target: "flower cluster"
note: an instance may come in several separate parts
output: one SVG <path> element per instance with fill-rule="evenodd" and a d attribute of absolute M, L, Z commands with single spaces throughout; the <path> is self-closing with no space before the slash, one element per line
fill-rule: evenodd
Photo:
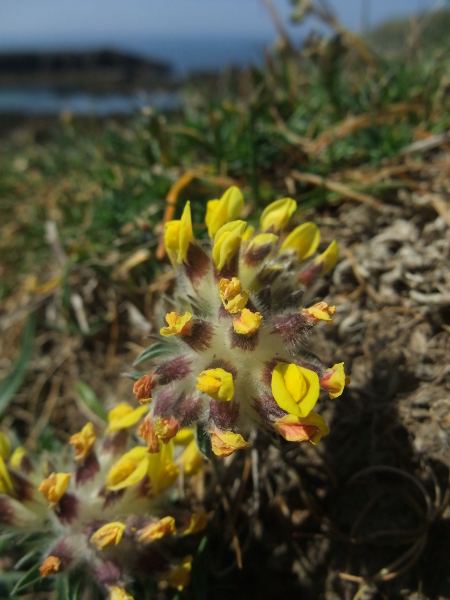
<path fill-rule="evenodd" d="M 192 556 L 177 556 L 176 551 L 182 537 L 199 532 L 207 525 L 205 512 L 191 513 L 169 505 L 166 492 L 175 481 L 181 470 L 189 477 L 202 468 L 202 459 L 196 448 L 192 429 L 182 432 L 150 454 L 145 446 L 137 444 L 138 439 L 134 431 L 147 408 L 136 408 L 122 402 L 108 413 L 108 427 L 102 437 L 98 439 L 92 423 L 88 423 L 71 438 L 65 451 L 32 459 L 21 446 L 12 451 L 8 438 L 0 433 L 0 522 L 4 528 L 24 536 L 39 533 L 34 550 L 41 554 L 40 573 L 43 578 L 57 574 L 73 575 L 88 587 L 94 581 L 110 600 L 133 600 L 126 588 L 135 580 L 144 581 L 150 577 L 180 589 L 189 583 Z"/>
<path fill-rule="evenodd" d="M 330 431 L 325 420 L 314 411 L 321 390 L 327 390 L 331 398 L 339 397 L 348 381 L 341 362 L 328 369 L 318 358 L 305 350 L 309 334 L 318 321 L 331 322 L 335 307 L 320 301 L 308 307 L 308 297 L 313 298 L 313 282 L 333 268 L 338 258 L 338 248 L 335 240 L 320 254 L 316 254 L 320 241 L 320 231 L 313 222 L 305 222 L 286 233 L 289 222 L 297 207 L 295 200 L 284 198 L 273 202 L 261 214 L 259 232 L 239 218 L 244 206 L 244 199 L 238 187 L 230 187 L 220 199 L 208 201 L 205 220 L 210 241 L 199 241 L 194 238 L 189 201 L 185 206 L 181 219 L 168 222 L 165 227 L 165 247 L 176 272 L 176 288 L 171 309 L 165 318 L 167 324 L 159 331 L 169 346 L 165 358 L 135 383 L 134 392 L 138 401 L 150 409 L 144 420 L 149 452 L 169 442 L 181 429 L 198 425 L 209 435 L 212 453 L 224 457 L 249 445 L 245 437 L 255 424 L 280 434 L 288 441 L 309 441 L 315 444 Z"/>

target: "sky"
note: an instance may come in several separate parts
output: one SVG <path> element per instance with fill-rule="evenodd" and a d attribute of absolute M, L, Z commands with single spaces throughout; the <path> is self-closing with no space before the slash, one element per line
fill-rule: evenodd
<path fill-rule="evenodd" d="M 148 36 L 165 38 L 170 37 L 221 37 L 225 38 L 240 37 L 269 40 L 274 37 L 274 27 L 263 0 L 0 0 L 0 48 L 71 46 L 108 44 L 128 38 Z M 450 6 L 450 0 L 404 0 L 328 0 L 343 24 L 355 31 L 361 28 L 362 6 L 365 2 L 368 25 L 374 25 L 393 16 L 406 16 L 418 10 L 429 10 L 440 5 Z M 289 0 L 272 0 L 281 16 L 287 21 L 290 11 Z"/>

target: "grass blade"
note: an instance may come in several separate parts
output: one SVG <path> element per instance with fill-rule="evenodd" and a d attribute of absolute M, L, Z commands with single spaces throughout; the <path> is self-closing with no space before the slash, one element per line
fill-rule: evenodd
<path fill-rule="evenodd" d="M 0 385 L 0 417 L 5 412 L 16 392 L 17 392 L 24 380 L 28 369 L 29 362 L 32 356 L 36 326 L 36 316 L 32 312 L 28 317 L 22 340 L 20 355 L 11 372 L 3 381 Z"/>

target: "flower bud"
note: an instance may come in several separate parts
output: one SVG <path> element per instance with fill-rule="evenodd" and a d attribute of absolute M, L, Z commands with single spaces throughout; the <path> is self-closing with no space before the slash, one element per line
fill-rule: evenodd
<path fill-rule="evenodd" d="M 244 221 L 237 220 L 223 225 L 217 232 L 214 238 L 214 245 L 212 251 L 212 257 L 218 271 L 220 272 L 226 264 L 228 267 L 236 254 L 240 246 L 242 238 L 246 225 Z"/>
<path fill-rule="evenodd" d="M 182 264 L 183 262 L 187 262 L 187 257 L 189 246 L 195 239 L 193 234 L 190 205 L 190 202 L 187 202 L 180 220 L 169 221 L 165 226 L 165 234 L 164 239 L 167 252 L 172 263 Z"/>
<path fill-rule="evenodd" d="M 244 205 L 244 199 L 240 190 L 235 186 L 231 186 L 222 196 L 220 200 L 212 200 L 207 203 L 207 207 L 205 220 L 208 230 L 208 234 L 212 239 L 217 232 L 224 224 L 237 219 L 240 215 Z"/>
<path fill-rule="evenodd" d="M 304 260 L 312 255 L 316 251 L 320 241 L 320 232 L 317 226 L 311 222 L 307 222 L 295 228 L 287 237 L 282 244 L 280 251 L 280 254 L 288 251 L 294 251 L 296 254 L 299 262 Z"/>
<path fill-rule="evenodd" d="M 297 208 L 297 204 L 292 198 L 284 198 L 273 202 L 266 207 L 263 212 L 260 219 L 260 224 L 262 232 L 278 232 L 285 228 L 290 218 Z"/>

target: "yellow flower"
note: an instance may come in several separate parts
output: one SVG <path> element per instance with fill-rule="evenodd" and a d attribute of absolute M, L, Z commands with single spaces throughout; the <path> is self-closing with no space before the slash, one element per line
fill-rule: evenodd
<path fill-rule="evenodd" d="M 94 532 L 90 539 L 90 543 L 94 545 L 98 550 L 101 550 L 108 546 L 113 545 L 118 545 L 122 537 L 124 531 L 126 527 L 124 523 L 118 522 L 112 522 L 104 525 Z"/>
<path fill-rule="evenodd" d="M 350 384 L 351 378 L 345 375 L 344 366 L 343 362 L 334 365 L 331 369 L 327 369 L 320 381 L 320 386 L 329 391 L 329 395 L 330 399 L 334 399 L 342 394 L 345 386 Z"/>
<path fill-rule="evenodd" d="M 193 439 L 188 445 L 179 458 L 178 461 L 183 471 L 186 476 L 193 476 L 201 470 L 203 466 L 203 457 L 198 448 L 195 440 Z M 175 437 L 175 442 L 177 441 Z"/>
<path fill-rule="evenodd" d="M 128 594 L 124 588 L 117 586 L 109 586 L 108 589 L 109 593 L 108 598 L 108 600 L 134 600 L 134 598 L 129 594 Z"/>
<path fill-rule="evenodd" d="M 160 334 L 165 337 L 168 337 L 174 335 L 179 335 L 181 336 L 189 334 L 193 324 L 192 319 L 192 313 L 186 311 L 184 315 L 182 316 L 175 312 L 168 313 L 165 318 L 168 326 L 164 327 L 160 329 Z"/>
<path fill-rule="evenodd" d="M 3 458 L 4 457 L 0 456 L 0 493 L 4 493 L 10 495 L 12 495 L 14 492 L 12 481 L 5 463 Z"/>
<path fill-rule="evenodd" d="M 306 417 L 314 407 L 318 399 L 320 390 L 319 379 L 316 373 L 310 370 L 291 363 L 278 363 L 275 368 L 272 374 L 271 386 L 273 395 L 278 405 L 289 414 L 301 417 Z"/>
<path fill-rule="evenodd" d="M 214 239 L 214 245 L 212 251 L 212 256 L 217 269 L 220 272 L 226 264 L 229 265 L 239 248 L 246 225 L 247 224 L 243 221 L 236 220 L 224 225 L 216 232 Z"/>
<path fill-rule="evenodd" d="M 127 429 L 135 425 L 147 411 L 147 406 L 141 406 L 135 409 L 127 403 L 120 403 L 108 413 L 108 426 L 105 433 L 113 433 L 123 429 Z"/>
<path fill-rule="evenodd" d="M 194 439 L 195 435 L 194 430 L 190 428 L 186 428 L 178 431 L 173 441 L 175 445 L 188 446 Z"/>
<path fill-rule="evenodd" d="M 294 229 L 287 237 L 281 246 L 280 253 L 282 253 L 288 250 L 292 250 L 296 252 L 298 261 L 301 261 L 311 256 L 316 251 L 320 241 L 320 232 L 317 226 L 311 222 L 306 222 Z"/>
<path fill-rule="evenodd" d="M 293 414 L 289 414 L 276 421 L 274 425 L 280 434 L 288 441 L 300 442 L 309 441 L 315 445 L 319 442 L 322 437 L 328 435 L 330 431 L 328 426 L 324 419 L 317 413 L 311 413 L 303 418 Z"/>
<path fill-rule="evenodd" d="M 333 269 L 337 262 L 339 257 L 339 248 L 336 240 L 333 240 L 324 252 L 315 258 L 314 263 L 322 268 L 322 275 Z"/>
<path fill-rule="evenodd" d="M 199 512 L 197 513 L 193 513 L 190 518 L 190 521 L 186 528 L 182 531 L 182 536 L 191 535 L 199 532 L 205 529 L 208 522 L 208 518 L 205 512 Z"/>
<path fill-rule="evenodd" d="M 230 314 L 235 314 L 243 309 L 248 301 L 249 295 L 248 291 L 243 291 L 241 283 L 237 277 L 234 277 L 230 280 L 222 278 L 219 283 L 220 296 L 224 307 Z"/>
<path fill-rule="evenodd" d="M 264 232 L 270 231 L 277 232 L 283 229 L 287 224 L 290 218 L 297 208 L 297 204 L 292 198 L 283 198 L 271 203 L 266 207 L 261 216 L 260 221 L 261 230 Z"/>
<path fill-rule="evenodd" d="M 139 531 L 138 538 L 138 542 L 143 543 L 151 542 L 162 538 L 166 536 L 172 535 L 176 535 L 176 530 L 174 517 L 167 516 L 154 523 L 151 523 Z"/>
<path fill-rule="evenodd" d="M 146 475 L 148 471 L 149 461 L 149 456 L 145 447 L 138 446 L 133 448 L 122 456 L 111 468 L 108 473 L 106 482 L 108 490 L 115 491 L 129 487 L 141 481 Z"/>
<path fill-rule="evenodd" d="M 50 555 L 45 559 L 43 563 L 39 568 L 42 577 L 45 578 L 58 572 L 60 568 L 61 562 L 59 558 L 55 556 Z"/>
<path fill-rule="evenodd" d="M 192 566 L 192 556 L 185 557 L 180 565 L 161 575 L 161 579 L 165 581 L 172 587 L 174 587 L 180 591 L 189 584 L 190 580 L 190 574 Z"/>
<path fill-rule="evenodd" d="M 187 202 L 182 215 L 181 220 L 177 220 L 169 221 L 165 226 L 165 234 L 164 239 L 167 252 L 172 262 L 180 264 L 186 262 L 189 246 L 194 239 L 191 216 L 190 202 Z"/>
<path fill-rule="evenodd" d="M 56 473 L 52 472 L 50 476 L 41 482 L 38 489 L 44 496 L 51 506 L 57 504 L 66 491 L 71 477 L 71 473 Z"/>
<path fill-rule="evenodd" d="M 212 200 L 207 203 L 205 222 L 207 226 L 209 235 L 212 239 L 217 232 L 225 223 L 237 219 L 240 215 L 244 205 L 244 199 L 240 190 L 235 186 L 231 186 L 222 196 L 220 200 Z"/>
<path fill-rule="evenodd" d="M 73 446 L 74 449 L 75 459 L 78 460 L 84 459 L 88 455 L 92 448 L 96 440 L 94 429 L 92 422 L 88 422 L 82 429 L 81 431 L 71 436 L 69 440 L 69 444 Z"/>
<path fill-rule="evenodd" d="M 233 398 L 234 392 L 233 376 L 228 372 L 221 368 L 217 368 L 215 369 L 209 369 L 201 372 L 197 379 L 197 383 L 196 388 L 205 393 L 217 401 L 229 401 Z"/>
<path fill-rule="evenodd" d="M 238 334 L 247 336 L 251 335 L 257 331 L 261 323 L 262 317 L 259 312 L 254 313 L 248 309 L 244 308 L 241 313 L 241 315 L 233 320 L 233 325 L 234 331 Z"/>
<path fill-rule="evenodd" d="M 329 306 L 324 302 L 319 302 L 308 308 L 302 310 L 302 314 L 306 316 L 310 319 L 315 323 L 316 323 L 320 320 L 322 320 L 332 324 L 332 317 L 336 312 L 335 306 Z"/>
<path fill-rule="evenodd" d="M 223 457 L 229 456 L 237 450 L 249 447 L 249 443 L 245 441 L 240 434 L 229 431 L 221 431 L 217 429 L 211 433 L 211 440 L 212 450 L 215 455 Z"/>

